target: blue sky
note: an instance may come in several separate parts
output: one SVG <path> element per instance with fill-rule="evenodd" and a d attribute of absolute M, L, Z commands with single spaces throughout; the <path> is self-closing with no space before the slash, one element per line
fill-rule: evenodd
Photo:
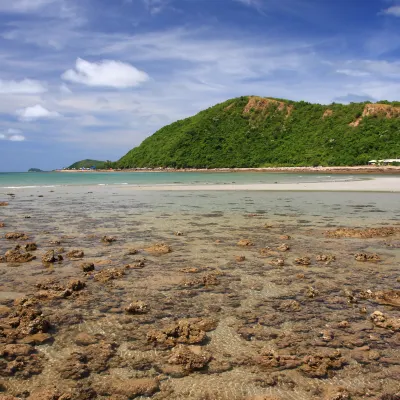
<path fill-rule="evenodd" d="M 24 171 L 31 167 L 50 169 L 67 166 L 73 162 L 85 158 L 116 160 L 162 126 L 232 97 L 251 94 L 323 103 L 371 100 L 400 100 L 400 0 L 0 0 L 0 171 Z"/>

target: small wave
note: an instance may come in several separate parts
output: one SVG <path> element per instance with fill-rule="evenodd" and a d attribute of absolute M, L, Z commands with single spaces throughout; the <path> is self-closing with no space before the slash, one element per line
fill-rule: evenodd
<path fill-rule="evenodd" d="M 55 185 L 48 185 L 44 186 L 38 185 L 32 185 L 30 186 L 8 186 L 2 187 L 0 188 L 7 189 L 19 189 L 36 188 L 53 188 L 57 186 Z"/>

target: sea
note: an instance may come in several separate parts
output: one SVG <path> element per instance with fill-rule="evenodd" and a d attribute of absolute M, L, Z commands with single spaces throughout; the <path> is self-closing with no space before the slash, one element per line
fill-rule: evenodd
<path fill-rule="evenodd" d="M 331 175 L 327 174 L 158 172 L 66 173 L 0 173 L 0 350 L 8 346 L 0 363 L 2 371 L 0 381 L 1 394 L 25 398 L 29 395 L 93 399 L 119 398 L 193 400 L 246 400 L 395 399 L 399 390 L 400 274 L 400 193 L 369 192 L 206 190 L 210 184 L 289 183 L 371 180 L 372 175 Z M 168 185 L 184 186 L 184 190 L 165 190 Z M 191 186 L 204 186 L 204 190 L 189 190 Z M 153 190 L 134 190 L 140 186 Z"/>

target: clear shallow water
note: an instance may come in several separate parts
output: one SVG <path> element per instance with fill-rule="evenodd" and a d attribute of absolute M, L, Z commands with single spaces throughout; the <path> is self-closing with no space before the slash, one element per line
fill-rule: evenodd
<path fill-rule="evenodd" d="M 388 329 L 373 326 L 369 316 L 377 310 L 392 318 L 398 318 L 398 309 L 364 297 L 363 293 L 398 289 L 398 266 L 400 259 L 400 235 L 367 239 L 328 238 L 324 232 L 343 226 L 359 228 L 398 226 L 400 214 L 400 193 L 371 193 L 199 191 L 138 191 L 128 186 L 75 184 L 52 188 L 0 189 L 0 201 L 8 201 L 10 205 L 0 208 L 0 256 L 18 244 L 24 245 L 27 241 L 6 240 L 4 234 L 11 231 L 24 232 L 37 244 L 36 259 L 24 264 L 0 263 L 0 306 L 18 313 L 13 300 L 24 295 L 35 300 L 52 327 L 48 333 L 53 341 L 33 345 L 39 359 L 24 358 L 17 372 L 0 378 L 6 394 L 34 393 L 44 388 L 50 391 L 55 381 L 61 393 L 79 392 L 72 399 L 107 399 L 113 394 L 125 393 L 132 379 L 155 379 L 159 389 L 151 398 L 155 400 L 258 400 L 268 396 L 281 400 L 309 400 L 334 399 L 342 387 L 354 400 L 390 398 L 381 396 L 398 392 L 398 334 Z M 186 318 L 196 318 L 214 325 L 194 350 L 212 354 L 212 360 L 201 370 L 185 371 L 171 359 L 174 349 L 148 344 L 147 335 Z M 323 354 L 335 354 L 338 348 L 343 360 L 323 376 L 304 373 L 305 359 Z M 79 279 L 87 285 L 84 289 L 68 298 L 57 296 L 57 285 L 65 286 L 70 279 Z M 44 252 L 63 246 L 64 261 L 49 266 L 40 262 Z M 150 310 L 144 314 L 130 315 L 123 310 L 134 300 L 145 301 Z M 357 252 L 377 252 L 382 259 L 379 263 L 357 262 L 354 256 Z M 145 250 L 154 243 L 164 243 L 171 247 L 171 253 L 157 255 Z M 95 276 L 112 268 L 123 273 L 114 280 L 105 282 Z M 83 260 L 71 260 L 65 254 L 72 249 L 83 249 Z M 294 368 L 288 363 L 276 364 L 274 354 L 292 359 L 299 364 Z M 56 291 L 39 291 L 36 286 L 51 279 Z M 82 261 L 95 263 L 95 272 L 84 274 L 80 265 Z M 316 261 L 319 254 L 334 255 L 336 259 L 329 263 Z M 78 334 L 85 334 L 93 344 L 86 346 L 79 345 Z M 298 265 L 295 260 L 306 255 L 311 258 L 310 266 Z M 108 246 L 101 239 L 105 235 L 113 235 L 117 240 Z M 75 176 L 56 174 L 67 179 L 87 179 L 87 175 Z M 249 239 L 253 246 L 237 246 L 240 239 Z M 144 259 L 144 267 L 128 267 Z M 283 242 L 290 248 L 286 251 L 277 250 Z M 282 266 L 275 265 L 276 257 L 285 260 Z M 262 252 L 267 246 L 273 251 L 270 256 Z M 27 374 L 32 364 L 36 374 Z M 131 255 L 131 248 L 137 249 L 137 254 Z M 347 321 L 348 328 L 341 326 L 342 321 Z"/>
<path fill-rule="evenodd" d="M 35 186 L 67 186 L 78 185 L 82 186 L 101 185 L 162 185 L 174 184 L 178 185 L 203 184 L 244 184 L 277 183 L 331 182 L 372 179 L 375 176 L 362 174 L 352 175 L 304 174 L 296 174 L 253 172 L 136 172 L 70 173 L 47 172 L 45 173 L 0 173 L 0 188 L 11 188 Z"/>

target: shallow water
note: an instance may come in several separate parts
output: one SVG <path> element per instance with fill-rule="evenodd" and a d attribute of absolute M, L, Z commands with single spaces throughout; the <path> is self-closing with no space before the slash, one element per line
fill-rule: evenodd
<path fill-rule="evenodd" d="M 0 173 L 0 188 L 10 188 L 52 186 L 80 186 L 103 185 L 177 185 L 200 184 L 248 184 L 271 183 L 291 183 L 314 182 L 336 182 L 371 179 L 376 175 L 366 174 L 358 174 L 354 175 L 348 174 L 333 175 L 325 174 L 274 173 L 258 172 L 109 172 L 95 173 L 87 172 L 71 173 L 48 172 L 44 173 Z"/>
<path fill-rule="evenodd" d="M 153 399 L 249 399 L 255 396 L 274 396 L 278 399 L 331 399 L 342 390 L 354 399 L 383 399 L 382 395 L 399 393 L 399 331 L 373 325 L 370 316 L 377 309 L 389 318 L 399 318 L 399 307 L 379 303 L 374 297 L 365 296 L 365 291 L 399 290 L 400 235 L 367 238 L 333 238 L 324 234 L 339 227 L 363 228 L 391 226 L 399 228 L 400 195 L 377 193 L 165 192 L 137 192 L 115 187 L 86 188 L 78 187 L 19 189 L 14 196 L 0 195 L 10 205 L 0 208 L 0 221 L 6 225 L 1 229 L 0 256 L 20 242 L 3 238 L 6 232 L 25 232 L 38 246 L 37 259 L 23 264 L 0 263 L 0 304 L 15 311 L 14 299 L 26 295 L 38 299 L 37 284 L 51 278 L 63 284 L 74 278 L 86 282 L 86 287 L 67 298 L 39 298 L 38 303 L 51 323 L 50 333 L 54 342 L 34 346 L 42 357 L 40 373 L 24 377 L 20 373 L 0 378 L 0 387 L 8 394 L 25 398 L 32 392 L 55 385 L 63 393 L 72 393 L 72 398 L 108 398 L 111 394 L 127 395 L 122 389 L 114 388 L 110 382 L 116 381 L 126 388 L 131 379 L 153 378 L 159 381 Z M 171 359 L 172 347 L 148 342 L 148 333 L 185 318 L 213 319 L 215 329 L 207 331 L 207 337 L 191 349 L 213 355 L 203 369 L 184 370 Z M 304 368 L 304 357 L 325 353 L 333 354 L 338 348 L 344 361 L 335 368 L 329 368 L 324 376 L 312 377 Z M 63 262 L 44 266 L 40 257 L 47 251 L 61 246 L 65 248 Z M 95 274 L 110 268 L 124 270 L 124 275 L 106 283 L 96 280 Z M 144 301 L 150 307 L 146 314 L 130 315 L 123 310 L 134 300 Z M 155 256 L 144 249 L 155 243 L 166 243 L 173 252 Z M 355 253 L 377 253 L 381 260 L 377 262 L 360 262 L 355 260 Z M 87 346 L 78 345 L 77 336 L 80 332 L 90 334 L 94 344 Z M 86 255 L 80 260 L 69 260 L 65 254 L 72 249 L 82 249 Z M 80 267 L 83 262 L 94 262 L 96 272 L 84 274 Z M 89 361 L 70 365 L 76 351 L 88 357 Z M 334 255 L 337 259 L 327 263 L 316 261 L 316 255 Z M 293 367 L 290 362 L 271 360 L 271 352 L 283 361 L 289 355 L 299 364 Z M 312 260 L 309 266 L 296 265 L 295 259 L 307 256 Z M 81 371 L 86 363 L 90 372 L 78 378 L 71 371 Z M 115 236 L 116 241 L 108 245 L 100 240 L 105 235 Z M 103 357 L 103 347 L 113 342 L 109 357 Z M 145 257 L 143 268 L 124 268 L 136 264 Z M 237 246 L 240 239 L 248 239 L 253 245 Z M 13 340 L 2 337 L 0 324 L 0 345 Z M 286 252 L 277 249 L 284 242 L 290 247 Z M 283 266 L 272 265 L 277 258 L 285 260 Z M 134 255 L 126 255 L 132 247 L 139 251 Z M 259 252 L 267 247 L 271 249 L 270 255 Z M 96 352 L 95 362 L 86 354 Z M 244 261 L 237 261 L 236 256 L 245 256 Z"/>

